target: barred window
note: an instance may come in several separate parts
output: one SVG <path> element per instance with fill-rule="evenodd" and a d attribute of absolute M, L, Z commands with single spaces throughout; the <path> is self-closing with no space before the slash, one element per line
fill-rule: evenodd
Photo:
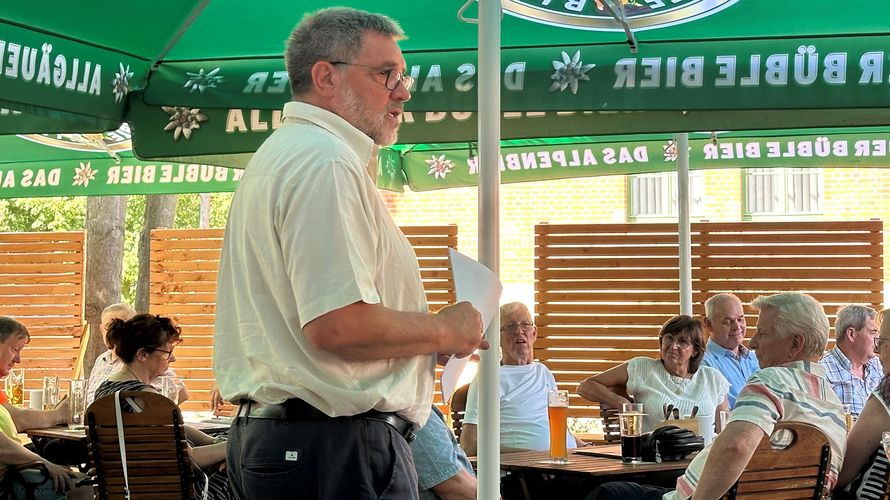
<path fill-rule="evenodd" d="M 775 168 L 773 169 L 747 169 L 745 176 L 745 215 L 801 214 L 816 213 L 821 210 L 822 187 L 822 169 L 802 168 Z"/>
<path fill-rule="evenodd" d="M 677 172 L 660 172 L 634 175 L 628 176 L 629 204 L 628 211 L 630 220 L 640 218 L 677 217 Z M 704 177 L 702 172 L 695 171 L 689 173 L 690 211 L 690 216 L 701 216 L 703 212 Z"/>

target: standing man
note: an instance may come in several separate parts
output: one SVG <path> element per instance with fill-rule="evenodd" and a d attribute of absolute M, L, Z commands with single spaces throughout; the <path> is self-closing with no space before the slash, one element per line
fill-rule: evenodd
<path fill-rule="evenodd" d="M 306 16 L 288 38 L 285 58 L 294 101 L 284 105 L 282 124 L 259 149 L 248 166 L 233 201 L 226 230 L 218 281 L 214 368 L 222 398 L 241 403 L 230 433 L 228 452 L 229 477 L 238 498 L 418 498 L 417 483 L 409 442 L 415 428 L 425 423 L 431 408 L 435 353 L 465 355 L 484 347 L 480 314 L 466 302 L 429 314 L 414 251 L 390 216 L 371 176 L 376 161 L 377 145 L 393 145 L 412 81 L 397 42 L 404 36 L 400 27 L 388 17 L 347 8 L 328 8 Z"/>
<path fill-rule="evenodd" d="M 848 405 L 854 418 L 858 418 L 868 397 L 877 386 L 884 374 L 881 363 L 875 352 L 875 338 L 880 334 L 875 320 L 877 314 L 875 310 L 863 305 L 851 304 L 845 306 L 838 311 L 835 326 L 836 346 L 822 358 L 821 363 L 825 368 L 829 382 L 843 404 Z"/>
<path fill-rule="evenodd" d="M 733 294 L 721 293 L 706 299 L 704 324 L 710 335 L 702 362 L 703 365 L 712 367 L 721 372 L 731 385 L 728 396 L 730 408 L 734 408 L 739 393 L 750 375 L 760 368 L 756 354 L 744 346 L 746 323 L 743 307 L 739 298 Z"/>

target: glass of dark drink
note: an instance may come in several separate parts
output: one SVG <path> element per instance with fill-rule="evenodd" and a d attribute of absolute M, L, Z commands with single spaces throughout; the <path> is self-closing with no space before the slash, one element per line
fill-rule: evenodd
<path fill-rule="evenodd" d="M 642 403 L 623 403 L 619 417 L 621 451 L 622 461 L 626 463 L 642 463 L 642 441 L 643 407 Z"/>

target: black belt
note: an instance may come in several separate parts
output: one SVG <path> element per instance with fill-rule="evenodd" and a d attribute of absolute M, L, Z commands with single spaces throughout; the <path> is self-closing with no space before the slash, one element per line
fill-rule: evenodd
<path fill-rule="evenodd" d="M 357 415 L 338 417 L 331 417 L 301 399 L 294 398 L 279 404 L 267 404 L 249 400 L 242 400 L 236 414 L 236 418 L 248 418 L 290 420 L 350 420 L 359 419 L 377 421 L 385 423 L 392 427 L 409 442 L 415 438 L 415 425 L 409 421 L 394 413 L 371 410 Z"/>

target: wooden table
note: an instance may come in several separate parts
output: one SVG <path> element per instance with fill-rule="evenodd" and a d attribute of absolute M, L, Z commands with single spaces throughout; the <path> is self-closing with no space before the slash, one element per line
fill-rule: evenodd
<path fill-rule="evenodd" d="M 601 445 L 581 449 L 611 456 L 589 456 L 570 452 L 568 464 L 552 464 L 547 461 L 549 457 L 549 452 L 533 451 L 500 454 L 501 469 L 517 476 L 519 490 L 515 496 L 523 496 L 528 499 L 559 497 L 563 499 L 582 498 L 596 486 L 611 481 L 629 481 L 645 484 L 655 484 L 663 486 L 673 486 L 675 480 L 685 469 L 691 459 L 659 463 L 624 464 L 620 458 L 620 445 Z M 566 486 L 557 493 L 557 489 Z"/>
<path fill-rule="evenodd" d="M 36 429 L 32 429 L 25 432 L 30 438 L 39 437 L 63 439 L 67 441 L 82 442 L 85 446 L 87 442 L 86 429 L 82 428 L 73 430 L 69 430 L 67 426 L 56 426 L 52 427 Z"/>
<path fill-rule="evenodd" d="M 532 451 L 501 454 L 501 469 L 509 471 L 528 471 L 558 474 L 577 474 L 595 476 L 607 476 L 616 480 L 622 480 L 622 476 L 643 476 L 662 471 L 683 471 L 692 459 L 658 463 L 650 462 L 638 464 L 625 464 L 620 458 L 620 445 L 603 445 L 582 448 L 580 449 L 601 453 L 615 458 L 609 458 L 602 456 L 588 456 L 573 452 L 569 453 L 569 463 L 564 465 L 547 463 L 549 452 Z"/>

